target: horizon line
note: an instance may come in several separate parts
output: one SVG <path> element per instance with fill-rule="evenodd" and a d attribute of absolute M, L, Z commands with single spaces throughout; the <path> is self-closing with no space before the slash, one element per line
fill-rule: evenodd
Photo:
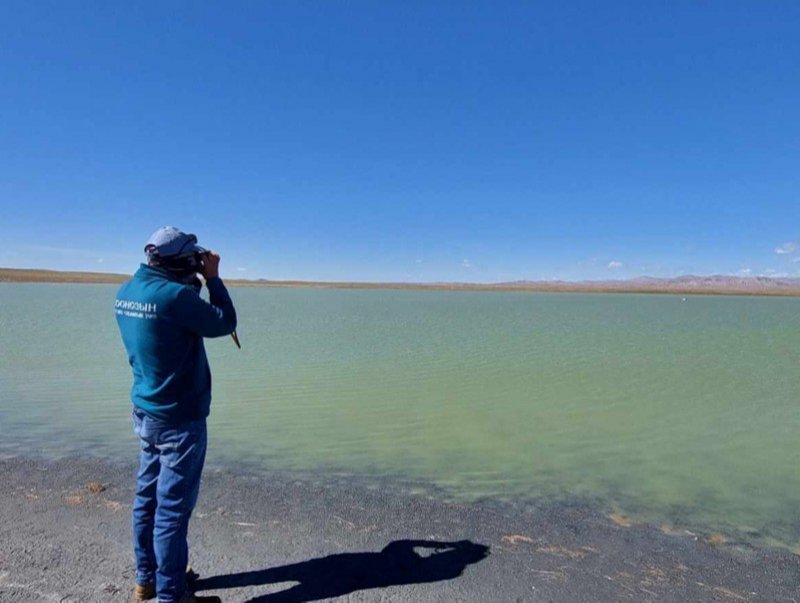
<path fill-rule="evenodd" d="M 750 275 L 744 276 L 717 274 L 706 275 L 687 274 L 674 277 L 655 277 L 643 276 L 621 279 L 571 281 L 565 280 L 521 280 L 486 283 L 447 281 L 425 282 L 382 281 L 329 281 L 246 279 L 224 279 L 231 287 L 281 287 L 379 289 L 389 289 L 501 291 L 615 293 L 636 293 L 800 296 L 800 278 Z M 0 267 L 0 283 L 119 284 L 130 278 L 132 274 L 101 272 L 14 268 Z M 692 282 L 692 279 L 705 279 L 707 282 Z"/>

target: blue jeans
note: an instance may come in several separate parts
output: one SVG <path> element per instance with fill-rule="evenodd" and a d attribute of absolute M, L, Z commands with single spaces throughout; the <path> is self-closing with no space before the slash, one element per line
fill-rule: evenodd
<path fill-rule="evenodd" d="M 185 573 L 188 561 L 188 549 L 187 536 L 189 520 L 197 500 L 207 444 L 206 419 L 175 424 L 165 423 L 154 419 L 134 407 L 133 416 L 133 428 L 140 440 L 140 465 L 137 477 L 136 494 L 133 507 L 133 531 L 136 566 L 136 580 L 138 584 L 147 584 L 155 582 L 159 603 L 177 603 L 187 590 Z"/>

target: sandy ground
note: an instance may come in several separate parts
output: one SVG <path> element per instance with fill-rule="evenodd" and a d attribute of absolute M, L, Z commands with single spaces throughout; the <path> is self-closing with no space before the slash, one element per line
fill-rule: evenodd
<path fill-rule="evenodd" d="M 227 602 L 380 601 L 494 602 L 699 601 L 800 601 L 800 558 L 788 551 L 709 542 L 688 534 L 669 535 L 651 526 L 624 525 L 580 504 L 519 508 L 497 504 L 461 505 L 344 482 L 298 479 L 284 475 L 238 476 L 207 469 L 191 533 L 191 563 L 201 575 L 200 591 L 218 594 Z M 0 461 L 0 602 L 129 601 L 132 582 L 129 517 L 134 467 L 93 460 L 67 459 L 56 461 L 9 458 Z"/>

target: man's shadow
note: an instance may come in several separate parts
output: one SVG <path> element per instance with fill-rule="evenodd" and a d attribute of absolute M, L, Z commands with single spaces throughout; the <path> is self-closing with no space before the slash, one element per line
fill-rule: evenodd
<path fill-rule="evenodd" d="M 399 540 L 390 543 L 382 551 L 375 553 L 342 553 L 275 568 L 210 577 L 196 582 L 195 590 L 200 591 L 291 582 L 300 583 L 283 591 L 254 598 L 247 603 L 299 603 L 341 596 L 360 590 L 391 586 L 434 582 L 453 579 L 461 575 L 466 566 L 481 561 L 489 554 L 489 547 L 466 540 L 454 542 L 443 542 L 419 540 Z"/>

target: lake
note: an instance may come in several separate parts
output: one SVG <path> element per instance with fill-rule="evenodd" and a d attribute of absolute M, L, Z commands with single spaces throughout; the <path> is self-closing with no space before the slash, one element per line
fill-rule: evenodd
<path fill-rule="evenodd" d="M 607 294 L 274 288 L 231 288 L 239 316 L 240 351 L 228 337 L 206 342 L 214 381 L 208 462 L 233 471 L 273 470 L 389 482 L 458 500 L 587 501 L 640 520 L 764 543 L 798 546 L 800 531 L 800 299 L 779 298 Z M 130 425 L 130 372 L 113 315 L 115 285 L 0 284 L 0 453 L 55 456 L 86 455 L 131 460 L 137 453 Z"/>

